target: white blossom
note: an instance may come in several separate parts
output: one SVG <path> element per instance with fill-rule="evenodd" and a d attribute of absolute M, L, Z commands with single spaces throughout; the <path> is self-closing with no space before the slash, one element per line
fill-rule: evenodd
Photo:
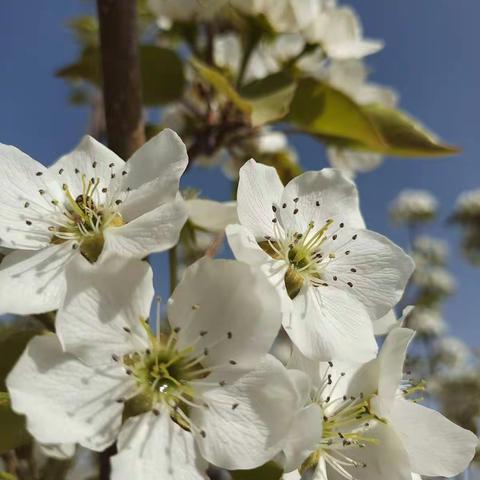
<path fill-rule="evenodd" d="M 453 276 L 444 267 L 437 266 L 425 269 L 417 269 L 413 275 L 413 279 L 416 285 L 435 295 L 447 296 L 453 294 L 456 289 L 456 282 Z"/>
<path fill-rule="evenodd" d="M 317 172 L 307 172 L 295 178 L 284 188 L 275 169 L 257 163 L 252 159 L 241 168 L 237 199 L 240 225 L 229 225 L 226 230 L 231 249 L 239 260 L 255 265 L 259 265 L 281 294 L 283 309 L 283 325 L 292 340 L 306 356 L 327 360 L 333 358 L 349 358 L 360 361 L 367 360 L 375 355 L 377 348 L 373 334 L 375 321 L 386 315 L 401 297 L 407 281 L 413 270 L 413 262 L 401 249 L 379 234 L 366 230 L 359 208 L 358 193 L 354 184 L 336 170 L 327 169 Z"/>
<path fill-rule="evenodd" d="M 82 263 L 69 271 L 69 289 L 63 306 L 58 312 L 57 329 L 59 337 L 47 335 L 34 338 L 6 381 L 15 411 L 26 415 L 28 430 L 41 442 L 77 443 L 92 450 L 101 451 L 118 439 L 118 454 L 112 459 L 113 479 L 205 479 L 206 460 L 226 469 L 250 469 L 265 463 L 280 450 L 298 404 L 299 397 L 286 370 L 278 360 L 267 354 L 280 327 L 280 305 L 277 292 L 257 269 L 236 261 L 203 259 L 190 267 L 168 303 L 168 317 L 172 332 L 154 335 L 145 319 L 149 316 L 153 296 L 152 273 L 148 264 L 135 260 L 123 262 L 116 259 L 105 268 Z M 122 411 L 129 417 L 122 425 Z"/>
<path fill-rule="evenodd" d="M 438 309 L 420 306 L 415 308 L 414 308 L 408 317 L 408 326 L 420 334 L 427 336 L 438 336 L 446 332 L 447 327 L 442 315 Z"/>
<path fill-rule="evenodd" d="M 455 210 L 457 215 L 463 218 L 478 218 L 480 215 L 480 189 L 478 190 L 473 190 L 462 193 L 457 200 Z"/>
<path fill-rule="evenodd" d="M 466 344 L 458 338 L 452 336 L 448 336 L 439 339 L 435 342 L 434 349 L 435 358 L 444 365 L 453 369 L 459 369 L 465 366 L 471 354 L 470 350 Z"/>
<path fill-rule="evenodd" d="M 414 247 L 413 255 L 417 266 L 424 266 L 425 264 L 444 265 L 447 258 L 449 249 L 446 241 L 425 235 L 422 235 L 415 238 L 413 247 Z"/>
<path fill-rule="evenodd" d="M 178 136 L 171 130 L 165 130 L 140 148 L 127 163 L 91 137 L 85 137 L 74 151 L 64 156 L 47 168 L 12 146 L 0 145 L 0 175 L 5 184 L 0 194 L 0 236 L 2 245 L 15 250 L 4 258 L 0 266 L 0 313 L 24 314 L 45 312 L 58 308 L 65 293 L 65 274 L 71 261 L 78 258 L 85 262 L 102 262 L 104 255 L 113 252 L 128 258 L 142 258 L 151 253 L 165 250 L 176 244 L 187 214 L 183 199 L 178 195 L 179 180 L 187 164 L 186 148 Z"/>
<path fill-rule="evenodd" d="M 188 217 L 190 221 L 196 228 L 210 232 L 216 233 L 221 232 L 230 224 L 238 223 L 238 219 L 236 202 L 219 202 L 207 199 L 199 198 L 194 198 L 185 201 L 188 213 Z"/>
<path fill-rule="evenodd" d="M 284 452 L 285 471 L 289 472 L 297 469 L 306 474 L 301 478 L 364 480 L 381 480 L 388 479 L 411 480 L 413 471 L 422 475 L 452 477 L 463 471 L 473 458 L 479 439 L 472 433 L 457 426 L 438 413 L 415 402 L 417 392 L 423 389 L 422 384 L 416 385 L 407 380 L 403 380 L 403 366 L 407 347 L 413 335 L 410 329 L 395 328 L 387 337 L 377 359 L 361 366 L 350 366 L 339 363 L 317 363 L 307 359 L 296 352 L 291 363 L 293 377 L 297 382 L 298 391 L 303 392 L 305 403 L 296 420 Z M 309 381 L 305 380 L 298 370 L 307 373 Z"/>
<path fill-rule="evenodd" d="M 435 198 L 430 192 L 423 190 L 412 190 L 408 189 L 401 192 L 393 202 L 390 210 L 392 218 L 396 221 L 402 223 L 409 223 L 422 222 L 430 220 L 436 215 L 438 206 L 437 200 Z"/>

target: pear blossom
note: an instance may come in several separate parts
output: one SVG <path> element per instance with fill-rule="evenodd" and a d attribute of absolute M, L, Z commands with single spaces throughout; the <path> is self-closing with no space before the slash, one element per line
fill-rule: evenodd
<path fill-rule="evenodd" d="M 422 384 L 413 384 L 408 380 L 403 380 L 403 366 L 407 347 L 414 334 L 412 330 L 397 327 L 389 333 L 377 358 L 364 365 L 351 365 L 339 363 L 319 363 L 306 359 L 297 351 L 292 358 L 291 367 L 301 370 L 291 370 L 299 392 L 303 392 L 305 400 L 304 408 L 298 414 L 284 450 L 284 466 L 286 472 L 298 470 L 303 474 L 302 478 L 312 478 L 316 480 L 382 480 L 386 478 L 398 480 L 410 480 L 414 471 L 419 475 L 452 477 L 463 471 L 474 457 L 478 439 L 473 433 L 454 424 L 437 412 L 417 403 L 416 393 L 424 388 Z M 310 379 L 306 382 L 300 372 L 306 373 Z"/>
<path fill-rule="evenodd" d="M 179 180 L 188 163 L 186 148 L 175 132 L 164 130 L 138 150 L 126 164 L 114 153 L 91 137 L 86 136 L 74 151 L 64 156 L 47 168 L 12 146 L 0 145 L 0 174 L 6 183 L 0 194 L 0 237 L 2 245 L 14 250 L 3 259 L 0 268 L 0 313 L 28 314 L 45 312 L 58 308 L 65 293 L 66 284 L 65 277 L 68 266 L 74 259 L 79 258 L 86 262 L 102 262 L 104 255 L 113 252 L 125 257 L 143 258 L 151 253 L 165 250 L 176 244 L 181 229 L 187 218 L 187 214 L 183 199 L 179 195 Z"/>
<path fill-rule="evenodd" d="M 413 243 L 413 253 L 417 266 L 422 266 L 426 264 L 431 264 L 440 266 L 445 265 L 449 250 L 448 245 L 445 241 L 425 235 L 421 235 L 416 237 Z"/>
<path fill-rule="evenodd" d="M 408 189 L 401 192 L 393 202 L 390 211 L 392 218 L 399 223 L 412 223 L 429 221 L 435 217 L 438 207 L 438 203 L 435 197 L 430 192 L 423 190 L 414 190 Z"/>
<path fill-rule="evenodd" d="M 42 442 L 76 443 L 99 452 L 117 440 L 118 454 L 112 459 L 113 479 L 206 479 L 207 461 L 228 469 L 249 469 L 263 464 L 280 451 L 299 402 L 298 393 L 285 367 L 268 353 L 280 326 L 280 307 L 277 292 L 258 269 L 232 260 L 203 259 L 189 268 L 168 303 L 167 312 L 171 329 L 169 333 L 158 328 L 155 336 L 147 322 L 153 297 L 152 272 L 146 261 L 113 259 L 104 268 L 77 261 L 69 271 L 67 296 L 57 318 L 57 335 L 47 335 L 34 338 L 7 379 L 13 409 L 27 416 L 27 426 L 32 435 Z"/>
<path fill-rule="evenodd" d="M 341 60 L 362 58 L 375 53 L 382 49 L 384 45 L 382 41 L 376 40 L 364 39 L 360 20 L 354 11 L 348 7 L 340 7 L 338 8 L 326 8 L 320 15 L 309 17 L 314 20 L 307 27 L 305 35 L 309 42 L 314 43 L 320 43 L 324 51 L 329 58 Z"/>
<path fill-rule="evenodd" d="M 200 198 L 193 198 L 186 201 L 189 221 L 197 228 L 204 231 L 216 233 L 221 232 L 230 224 L 238 223 L 237 207 L 236 202 L 231 201 L 227 202 L 221 202 Z"/>
<path fill-rule="evenodd" d="M 434 349 L 434 355 L 437 361 L 447 367 L 454 369 L 460 369 L 466 366 L 468 360 L 471 354 L 470 350 L 466 344 L 461 340 L 452 336 L 448 336 L 439 339 L 435 342 Z"/>
<path fill-rule="evenodd" d="M 431 295 L 436 297 L 441 296 L 448 296 L 454 293 L 456 286 L 455 278 L 443 267 L 435 266 L 434 267 L 416 270 L 413 276 L 413 279 L 416 285 L 420 287 Z"/>
<path fill-rule="evenodd" d="M 295 178 L 284 187 L 274 168 L 258 164 L 252 159 L 241 168 L 237 197 L 239 225 L 229 225 L 226 230 L 230 246 L 237 259 L 255 265 L 259 265 L 281 294 L 283 314 L 283 326 L 293 342 L 306 356 L 325 360 L 349 357 L 353 360 L 365 361 L 376 355 L 377 347 L 374 337 L 374 323 L 388 313 L 400 298 L 414 267 L 412 260 L 398 247 L 381 235 L 367 230 L 360 212 L 357 188 L 337 170 L 325 169 L 318 172 L 307 172 Z"/>
<path fill-rule="evenodd" d="M 444 333 L 447 329 L 446 324 L 440 312 L 436 308 L 418 306 L 412 310 L 408 317 L 408 326 L 419 334 L 425 336 L 438 336 Z"/>

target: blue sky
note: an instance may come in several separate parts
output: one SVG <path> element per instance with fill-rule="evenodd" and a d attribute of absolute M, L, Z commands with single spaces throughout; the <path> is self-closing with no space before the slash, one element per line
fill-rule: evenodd
<path fill-rule="evenodd" d="M 394 87 L 401 95 L 401 105 L 448 141 L 462 147 L 463 153 L 456 157 L 437 160 L 388 159 L 381 168 L 358 179 L 364 214 L 370 228 L 385 234 L 404 246 L 407 236 L 388 222 L 386 206 L 404 188 L 419 188 L 431 190 L 440 201 L 442 220 L 447 217 L 459 193 L 465 190 L 480 187 L 480 144 L 478 140 L 480 129 L 480 62 L 478 57 L 480 4 L 477 0 L 424 0 L 415 2 L 402 0 L 369 0 L 353 4 L 362 19 L 366 35 L 386 41 L 386 49 L 368 59 L 373 80 Z M 15 145 L 46 165 L 75 145 L 85 130 L 88 118 L 86 109 L 70 106 L 67 101 L 68 90 L 62 81 L 53 76 L 54 71 L 74 58 L 76 46 L 65 24 L 69 18 L 88 10 L 89 2 L 74 0 L 53 3 L 42 0 L 25 2 L 3 0 L 0 4 L 0 57 L 2 64 L 0 79 L 0 142 Z M 427 230 L 448 240 L 452 250 L 451 267 L 459 284 L 458 292 L 446 305 L 446 314 L 452 331 L 472 345 L 480 345 L 479 315 L 480 299 L 479 291 L 480 270 L 469 266 L 459 255 L 459 232 L 442 222 Z M 229 196 L 229 186 L 219 173 L 194 169 L 184 183 L 200 187 L 206 195 L 221 199 Z M 302 137 L 294 140 L 303 165 L 308 170 L 326 166 L 323 150 L 314 142 Z M 163 272 L 165 262 L 163 257 L 155 269 L 161 291 L 165 291 Z"/>

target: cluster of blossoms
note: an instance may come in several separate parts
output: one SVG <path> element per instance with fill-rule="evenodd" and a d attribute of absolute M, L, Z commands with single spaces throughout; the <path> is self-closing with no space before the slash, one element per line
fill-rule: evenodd
<path fill-rule="evenodd" d="M 46 448 L 79 446 L 99 452 L 116 443 L 117 452 L 111 459 L 112 479 L 206 479 L 209 464 L 228 470 L 249 470 L 273 460 L 285 471 L 285 478 L 410 480 L 413 475 L 454 476 L 466 468 L 476 452 L 478 437 L 418 403 L 423 384 L 403 374 L 406 351 L 414 332 L 395 320 L 392 310 L 401 298 L 414 266 L 412 259 L 385 237 L 366 229 L 359 207 L 358 193 L 354 183 L 335 168 L 305 173 L 283 185 L 275 169 L 249 160 L 240 170 L 236 211 L 213 202 L 183 199 L 178 184 L 188 162 L 185 145 L 173 131 L 167 129 L 146 143 L 127 163 L 90 137 L 83 140 L 78 148 L 47 169 L 13 147 L 1 146 L 1 170 L 10 185 L 0 193 L 2 245 L 11 250 L 0 265 L 2 312 L 28 314 L 57 310 L 55 332 L 34 337 L 6 380 L 13 410 L 26 416 L 29 433 Z M 166 322 L 161 322 L 160 302 L 155 300 L 152 269 L 143 257 L 175 246 L 186 223 L 214 233 L 224 229 L 236 260 L 203 258 L 188 266 L 166 305 Z M 282 328 L 291 341 L 291 350 L 286 366 L 269 352 Z M 374 335 L 388 333 L 379 352 Z"/>
<path fill-rule="evenodd" d="M 302 75 L 327 84 L 341 91 L 360 105 L 378 105 L 391 108 L 397 106 L 398 96 L 393 90 L 368 81 L 368 70 L 362 59 L 383 49 L 383 41 L 364 38 L 360 19 L 351 7 L 337 5 L 336 0 L 251 0 L 215 0 L 211 1 L 191 0 L 148 0 L 148 5 L 157 18 L 157 26 L 164 31 L 175 31 L 188 23 L 217 21 L 220 27 L 211 41 L 211 63 L 223 72 L 239 86 L 261 80 L 292 66 Z M 241 123 L 232 138 L 223 131 L 218 135 L 202 140 L 201 150 L 207 154 L 199 155 L 196 163 L 206 165 L 222 165 L 227 176 L 237 178 L 239 169 L 252 155 L 264 164 L 288 164 L 288 170 L 296 168 L 296 154 L 287 143 L 286 137 L 277 132 L 275 136 L 263 127 L 253 128 L 223 109 L 221 103 L 210 101 L 205 112 L 205 90 L 191 80 L 185 100 L 169 106 L 163 125 L 178 130 L 189 146 L 196 140 L 195 132 L 201 129 L 205 137 L 205 123 L 222 125 Z M 327 157 L 331 165 L 349 176 L 376 169 L 382 162 L 382 154 L 352 149 L 331 143 L 327 149 Z M 250 46 L 246 58 L 244 31 L 235 25 L 239 14 L 263 25 L 269 33 Z M 194 81 L 195 75 L 192 71 L 189 79 Z M 207 117 L 207 122 L 198 119 Z M 196 55 L 195 49 L 189 53 Z"/>

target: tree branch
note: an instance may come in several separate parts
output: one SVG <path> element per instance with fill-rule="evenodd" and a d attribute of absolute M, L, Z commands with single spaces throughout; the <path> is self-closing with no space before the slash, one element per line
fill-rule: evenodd
<path fill-rule="evenodd" d="M 126 161 L 145 141 L 141 89 L 141 78 L 136 26 L 136 0 L 97 0 L 97 6 L 100 29 L 100 38 L 103 80 L 103 87 L 108 146 Z"/>

